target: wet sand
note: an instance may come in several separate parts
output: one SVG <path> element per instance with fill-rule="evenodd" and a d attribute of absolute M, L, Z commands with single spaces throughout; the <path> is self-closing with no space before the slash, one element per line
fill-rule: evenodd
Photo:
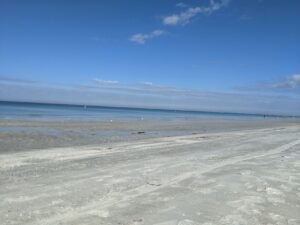
<path fill-rule="evenodd" d="M 248 120 L 218 119 L 181 119 L 159 120 L 135 120 L 103 121 L 28 121 L 6 120 L 0 120 L 0 154 L 4 152 L 17 152 L 35 149 L 43 149 L 57 147 L 69 147 L 91 145 L 98 145 L 119 142 L 132 141 L 152 138 L 174 136 L 179 136 L 193 134 L 201 134 L 219 132 L 237 131 L 246 129 L 269 128 L 288 125 L 300 124 L 299 120 L 285 119 L 266 119 Z"/>
<path fill-rule="evenodd" d="M 40 149 L 11 152 L 3 151 L 0 155 L 0 224 L 23 224 L 52 225 L 65 224 L 80 225 L 84 224 L 123 225 L 226 225 L 274 225 L 300 225 L 300 126 L 296 124 L 278 124 L 262 129 L 253 125 L 252 129 L 240 129 L 232 131 L 219 131 L 167 137 L 150 137 L 116 142 L 112 141 L 86 146 Z"/>

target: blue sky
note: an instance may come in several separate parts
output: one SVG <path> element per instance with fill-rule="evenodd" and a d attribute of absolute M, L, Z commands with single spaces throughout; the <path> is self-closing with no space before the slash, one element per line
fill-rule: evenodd
<path fill-rule="evenodd" d="M 132 0 L 128 1 L 118 0 L 101 1 L 91 0 L 25 0 L 0 0 L 0 100 L 24 100 L 89 104 L 97 104 L 206 110 L 293 114 L 300 114 L 300 31 L 299 27 L 300 15 L 300 0 L 216 0 L 212 1 L 202 0 L 185 1 L 165 0 Z"/>

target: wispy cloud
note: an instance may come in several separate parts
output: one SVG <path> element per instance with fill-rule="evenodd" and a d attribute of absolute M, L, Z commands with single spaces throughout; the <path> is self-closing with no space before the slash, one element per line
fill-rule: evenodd
<path fill-rule="evenodd" d="M 146 41 L 150 39 L 155 38 L 162 36 L 166 34 L 166 32 L 162 30 L 155 30 L 149 33 L 139 33 L 132 35 L 129 39 L 130 41 L 140 44 L 145 44 Z"/>
<path fill-rule="evenodd" d="M 282 92 L 294 94 L 300 94 L 300 74 L 293 74 L 282 79 L 274 82 L 270 82 L 260 83 L 250 86 L 246 86 L 236 87 L 235 89 L 239 91 L 264 92 Z"/>
<path fill-rule="evenodd" d="M 291 90 L 300 89 L 300 74 L 295 74 L 290 76 L 289 76 L 282 80 L 277 82 L 268 84 L 269 87 L 277 89 L 286 89 Z"/>
<path fill-rule="evenodd" d="M 119 81 L 113 80 L 106 80 L 98 79 L 94 79 L 94 82 L 101 85 L 113 85 L 111 84 L 115 85 L 113 84 L 119 84 Z"/>
<path fill-rule="evenodd" d="M 233 112 L 256 113 L 266 114 L 299 115 L 300 109 L 299 98 L 292 96 L 266 95 L 218 92 L 212 92 L 179 88 L 154 85 L 149 82 L 132 85 L 128 85 L 113 81 L 99 80 L 99 82 L 92 80 L 89 85 L 71 86 L 64 86 L 42 85 L 38 83 L 24 85 L 19 83 L 10 83 L 0 82 L 0 100 L 28 101 L 41 102 L 84 104 L 111 106 L 137 107 L 150 108 L 175 109 L 227 112 Z M 284 86 L 295 87 L 295 84 L 289 82 Z M 298 83 L 297 75 L 291 79 Z"/>
<path fill-rule="evenodd" d="M 191 7 L 182 12 L 178 14 L 174 14 L 167 16 L 163 17 L 163 24 L 168 25 L 174 25 L 172 26 L 179 25 L 185 25 L 189 23 L 191 19 L 199 14 L 210 14 L 217 11 L 222 8 L 226 6 L 230 3 L 231 0 L 222 0 L 218 1 L 210 0 L 210 4 L 208 6 L 202 7 Z"/>
<path fill-rule="evenodd" d="M 0 76 L 0 82 L 5 82 L 16 83 L 20 83 L 27 84 L 36 83 L 33 81 L 24 79 L 14 78 L 4 76 Z"/>
<path fill-rule="evenodd" d="M 153 86 L 153 82 L 145 81 L 140 83 L 143 85 L 149 86 Z"/>
<path fill-rule="evenodd" d="M 95 88 L 71 87 L 61 87 L 43 86 L 43 88 L 38 84 L 34 85 L 4 84 L 0 84 L 0 100 L 28 101 L 41 102 L 84 104 L 111 106 L 137 107 L 148 108 L 176 109 L 209 111 L 224 112 L 234 112 L 255 113 L 268 114 L 299 115 L 300 110 L 299 99 L 281 96 L 265 96 L 244 94 L 204 92 L 189 90 L 151 86 L 139 87 L 123 87 L 116 84 L 116 88 L 107 86 Z"/>
<path fill-rule="evenodd" d="M 188 5 L 182 2 L 180 2 L 176 4 L 176 7 L 184 8 L 188 7 Z"/>

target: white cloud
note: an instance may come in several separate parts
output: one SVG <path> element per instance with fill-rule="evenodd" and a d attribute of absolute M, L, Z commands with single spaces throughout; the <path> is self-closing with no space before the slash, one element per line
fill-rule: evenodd
<path fill-rule="evenodd" d="M 141 83 L 142 85 L 151 86 L 153 85 L 153 83 L 148 81 L 143 82 Z"/>
<path fill-rule="evenodd" d="M 98 83 L 96 84 L 105 85 L 117 84 L 120 82 L 118 81 L 112 80 L 108 80 L 94 79 L 94 82 Z"/>
<path fill-rule="evenodd" d="M 217 2 L 213 1 L 215 0 L 210 0 L 210 2 L 209 6 L 205 7 L 191 7 L 184 11 L 178 14 L 168 15 L 170 16 L 165 16 L 163 19 L 163 24 L 168 25 L 185 25 L 189 23 L 192 18 L 199 14 L 210 14 L 226 6 L 230 3 L 231 0 L 221 0 Z"/>
<path fill-rule="evenodd" d="M 252 91 L 256 92 L 258 91 L 260 92 L 283 93 L 295 95 L 299 95 L 300 93 L 300 74 L 295 74 L 286 77 L 282 79 L 275 82 L 270 82 L 260 83 L 250 86 L 244 86 L 236 87 L 235 89 L 239 91 L 244 91 L 249 92 L 247 91 L 254 92 Z"/>
<path fill-rule="evenodd" d="M 269 86 L 272 88 L 285 89 L 295 89 L 300 88 L 300 74 L 296 74 L 289 76 L 284 79 L 280 81 L 275 83 L 271 83 Z"/>
<path fill-rule="evenodd" d="M 155 30 L 149 33 L 144 34 L 142 33 L 138 33 L 133 35 L 128 39 L 131 41 L 139 44 L 143 44 L 149 39 L 155 38 L 166 34 L 166 32 L 162 30 Z"/>
<path fill-rule="evenodd" d="M 180 2 L 176 4 L 176 7 L 184 8 L 188 7 L 188 5 L 182 2 Z"/>

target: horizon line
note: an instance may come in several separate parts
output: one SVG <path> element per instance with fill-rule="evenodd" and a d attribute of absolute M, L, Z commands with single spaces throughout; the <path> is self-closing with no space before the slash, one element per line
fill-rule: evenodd
<path fill-rule="evenodd" d="M 107 105 L 83 104 L 65 103 L 43 102 L 28 101 L 8 100 L 0 100 L 0 103 L 13 103 L 32 104 L 49 105 L 66 106 L 71 107 L 69 106 L 92 108 L 113 108 L 118 109 L 139 110 L 146 110 L 174 112 L 198 113 L 207 113 L 218 114 L 237 115 L 244 116 L 265 117 L 270 117 L 274 118 L 278 117 L 283 118 L 300 118 L 300 116 L 294 115 L 286 115 L 270 114 L 254 113 L 232 112 L 216 111 L 194 110 L 174 109 L 158 108 L 136 107 L 117 106 Z"/>

